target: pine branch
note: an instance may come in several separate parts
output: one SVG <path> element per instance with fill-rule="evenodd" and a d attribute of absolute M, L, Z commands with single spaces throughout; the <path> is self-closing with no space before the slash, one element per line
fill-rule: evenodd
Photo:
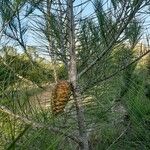
<path fill-rule="evenodd" d="M 89 85 L 85 88 L 81 91 L 83 92 L 88 89 L 92 87 L 92 85 L 95 85 L 101 82 L 103 82 L 110 79 L 122 71 L 126 69 L 130 66 L 138 61 L 148 54 L 150 53 L 150 50 L 147 50 L 146 52 L 134 60 L 130 63 L 125 66 L 122 67 L 115 72 L 108 76 L 102 79 L 94 81 L 91 85 L 90 83 L 90 87 Z"/>
<path fill-rule="evenodd" d="M 49 130 L 49 131 L 63 135 L 68 138 L 69 138 L 79 144 L 81 144 L 81 140 L 82 141 L 79 137 L 68 134 L 64 132 L 60 129 L 55 127 L 52 127 L 48 125 L 46 125 L 42 123 L 36 122 L 25 117 L 14 113 L 10 110 L 4 106 L 0 106 L 0 111 L 3 113 L 5 113 L 11 117 L 15 117 L 15 119 L 18 119 L 24 122 L 25 124 L 30 125 L 34 128 L 44 128 Z"/>
<path fill-rule="evenodd" d="M 83 70 L 78 74 L 78 79 L 89 70 L 101 59 L 113 48 L 120 36 L 126 28 L 130 22 L 134 17 L 137 12 L 138 12 L 140 7 L 142 3 L 142 0 L 138 2 L 138 3 L 130 14 L 127 20 L 124 24 L 120 29 L 118 32 L 119 33 L 115 36 L 117 37 L 114 37 L 114 41 L 113 39 L 107 47 L 105 51 L 104 49 L 104 52 L 99 56 L 90 64 Z"/>

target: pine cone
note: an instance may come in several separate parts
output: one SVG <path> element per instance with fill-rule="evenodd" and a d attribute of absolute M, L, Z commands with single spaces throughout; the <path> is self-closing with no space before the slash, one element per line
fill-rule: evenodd
<path fill-rule="evenodd" d="M 64 80 L 62 81 L 60 81 L 56 84 L 52 93 L 52 98 L 51 105 L 52 113 L 55 115 L 59 114 L 63 112 L 66 105 L 69 100 L 71 91 L 71 87 L 69 82 Z"/>

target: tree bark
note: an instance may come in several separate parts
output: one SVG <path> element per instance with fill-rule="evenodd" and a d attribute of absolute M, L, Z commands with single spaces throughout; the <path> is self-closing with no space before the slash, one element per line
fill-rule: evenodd
<path fill-rule="evenodd" d="M 88 142 L 87 132 L 86 129 L 85 120 L 83 108 L 81 94 L 80 96 L 80 91 L 78 87 L 77 78 L 77 68 L 76 61 L 75 44 L 75 26 L 74 21 L 73 4 L 73 0 L 68 0 L 68 9 L 67 13 L 68 19 L 68 33 L 69 49 L 70 57 L 69 72 L 69 79 L 71 83 L 72 86 L 73 96 L 75 102 L 77 117 L 78 123 L 79 135 L 82 140 L 81 145 L 79 145 L 81 150 L 87 150 L 89 149 Z"/>

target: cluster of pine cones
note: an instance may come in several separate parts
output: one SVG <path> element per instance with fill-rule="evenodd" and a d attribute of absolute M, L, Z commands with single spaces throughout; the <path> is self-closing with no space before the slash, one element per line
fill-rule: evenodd
<path fill-rule="evenodd" d="M 71 92 L 71 86 L 69 82 L 65 80 L 61 81 L 58 81 L 58 82 L 55 86 L 52 92 L 51 108 L 52 110 L 53 115 L 55 115 L 59 114 L 63 112 L 66 105 L 69 100 Z"/>

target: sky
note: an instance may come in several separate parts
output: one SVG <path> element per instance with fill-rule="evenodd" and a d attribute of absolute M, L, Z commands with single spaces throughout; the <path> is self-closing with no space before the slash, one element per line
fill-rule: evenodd
<path fill-rule="evenodd" d="M 81 9 L 85 8 L 84 9 L 82 12 L 82 17 L 83 17 L 87 16 L 85 17 L 90 16 L 94 13 L 94 9 L 91 2 L 86 3 L 81 7 L 77 8 L 75 7 L 82 3 L 88 0 L 75 0 L 74 5 L 75 6 L 74 13 L 77 14 L 81 11 Z M 34 38 L 32 38 L 32 33 L 29 33 L 28 39 L 28 43 L 27 41 L 28 45 L 37 45 L 37 44 L 34 40 Z M 40 14 L 40 13 L 37 9 L 35 12 L 37 15 Z"/>
<path fill-rule="evenodd" d="M 83 6 L 78 8 L 79 9 L 75 8 L 74 11 L 74 13 L 77 14 L 82 10 L 80 9 L 84 9 L 82 12 L 82 17 L 86 17 L 88 16 L 92 17 L 94 13 L 94 7 L 92 2 L 90 2 L 95 0 L 92 0 L 87 3 L 86 2 L 88 0 L 75 0 L 74 5 L 75 7 L 79 5 L 80 4 L 85 2 L 85 3 Z M 150 14 L 148 15 L 143 14 L 145 13 L 145 10 L 142 10 L 143 15 L 142 15 L 140 19 L 139 17 L 139 21 L 143 21 L 143 17 L 145 20 L 145 21 L 143 25 L 144 29 L 143 27 L 143 33 L 146 34 L 144 33 L 149 34 L 150 32 Z M 32 40 L 28 40 L 28 44 L 30 45 L 31 43 L 31 46 L 34 42 L 33 41 L 35 40 L 30 39 Z M 105 8 L 107 9 L 107 5 L 108 5 L 110 5 L 110 3 L 106 3 L 108 4 L 106 5 L 104 5 L 104 9 Z M 145 36 L 143 36 L 143 41 L 145 44 Z M 107 0 L 103 0 L 103 4 L 105 4 Z"/>

